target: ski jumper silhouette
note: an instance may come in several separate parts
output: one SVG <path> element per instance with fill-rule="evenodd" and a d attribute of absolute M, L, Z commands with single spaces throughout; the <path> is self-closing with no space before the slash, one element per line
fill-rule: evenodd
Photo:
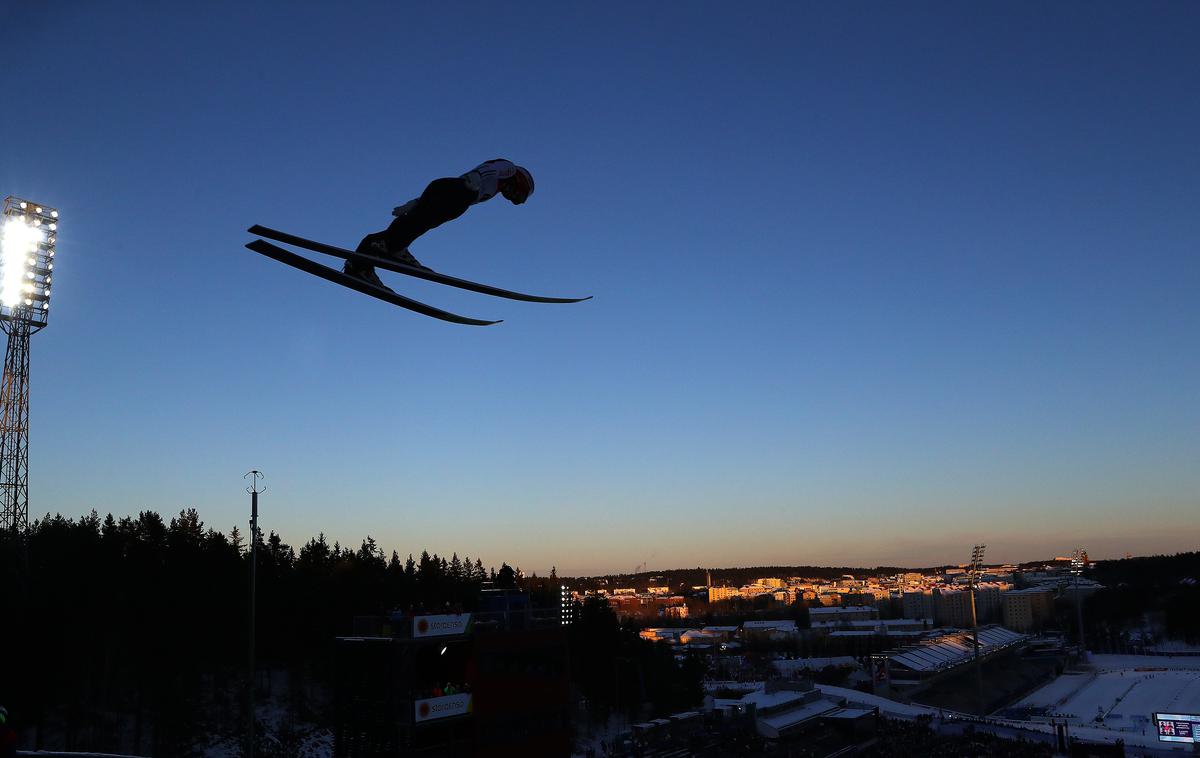
<path fill-rule="evenodd" d="M 407 249 L 413 241 L 428 231 L 460 216 L 471 206 L 488 200 L 500 193 L 515 205 L 523 204 L 534 191 L 533 177 L 528 170 L 505 159 L 495 159 L 483 163 L 459 177 L 435 179 L 428 184 L 421 196 L 393 209 L 394 220 L 386 230 L 366 235 L 356 248 L 357 252 L 428 270 Z M 371 265 L 348 259 L 343 268 L 344 272 L 386 289 Z"/>

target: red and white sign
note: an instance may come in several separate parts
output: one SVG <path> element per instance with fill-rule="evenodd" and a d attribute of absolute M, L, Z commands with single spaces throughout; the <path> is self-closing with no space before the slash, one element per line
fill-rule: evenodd
<path fill-rule="evenodd" d="M 454 614 L 452 615 L 426 615 L 414 617 L 412 621 L 412 636 L 415 638 L 460 635 L 464 635 L 469 631 L 472 618 L 471 614 Z"/>
<path fill-rule="evenodd" d="M 415 702 L 415 719 L 416 723 L 439 719 L 466 715 L 472 712 L 472 695 L 467 693 L 424 699 Z"/>

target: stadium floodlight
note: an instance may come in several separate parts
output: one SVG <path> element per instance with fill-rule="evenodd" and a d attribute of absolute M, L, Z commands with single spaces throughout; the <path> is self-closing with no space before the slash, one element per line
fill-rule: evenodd
<path fill-rule="evenodd" d="M 33 331 L 45 326 L 45 319 L 48 309 L 44 302 L 50 295 L 50 273 L 53 269 L 59 212 L 55 209 L 32 202 L 10 197 L 6 200 L 0 222 L 0 321 L 11 322 L 18 320 L 29 321 Z"/>
<path fill-rule="evenodd" d="M 0 303 L 10 308 L 19 302 L 24 279 L 33 277 L 33 272 L 28 270 L 31 253 L 36 253 L 38 247 L 45 239 L 44 234 L 20 215 L 13 215 L 4 219 L 0 239 L 0 296 Z"/>
<path fill-rule="evenodd" d="M 977 616 L 976 607 L 976 594 L 979 576 L 982 570 L 982 562 L 986 546 L 982 544 L 973 545 L 970 567 L 968 573 L 968 585 L 972 633 L 973 655 L 973 666 L 976 680 L 978 711 L 981 717 L 986 715 L 986 709 L 983 691 Z"/>
<path fill-rule="evenodd" d="M 1070 572 L 1073 576 L 1073 591 L 1076 607 L 1077 638 L 1080 649 L 1080 655 L 1086 660 L 1087 654 L 1082 612 L 1083 608 L 1082 595 L 1079 585 L 1079 580 L 1088 563 L 1087 552 L 1082 548 L 1076 548 L 1072 555 Z"/>
<path fill-rule="evenodd" d="M 50 299 L 50 274 L 57 236 L 58 210 L 11 196 L 5 199 L 0 217 L 0 328 L 9 336 L 0 384 L 0 529 L 26 530 L 28 526 L 28 461 L 30 336 L 46 326 Z"/>

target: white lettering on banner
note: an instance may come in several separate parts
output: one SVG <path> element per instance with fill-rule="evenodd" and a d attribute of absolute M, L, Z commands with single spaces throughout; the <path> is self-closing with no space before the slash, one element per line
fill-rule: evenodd
<path fill-rule="evenodd" d="M 412 637 L 446 636 L 466 634 L 469 630 L 471 622 L 472 614 L 455 614 L 451 615 L 428 615 L 412 617 Z"/>
<path fill-rule="evenodd" d="M 419 722 L 469 714 L 473 710 L 472 696 L 470 692 L 415 701 L 414 712 L 415 721 Z"/>

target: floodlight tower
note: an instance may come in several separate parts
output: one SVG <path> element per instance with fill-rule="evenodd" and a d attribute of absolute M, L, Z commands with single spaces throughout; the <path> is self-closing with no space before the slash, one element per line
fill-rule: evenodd
<path fill-rule="evenodd" d="M 1073 580 L 1077 617 L 1078 639 L 1082 659 L 1087 659 L 1083 625 L 1082 606 L 1082 595 L 1079 588 L 1079 579 L 1087 564 L 1087 554 L 1085 549 L 1078 548 L 1073 551 L 1070 571 L 1073 576 Z"/>
<path fill-rule="evenodd" d="M 983 693 L 981 665 L 979 654 L 979 647 L 976 605 L 976 587 L 978 578 L 982 568 L 982 561 L 986 545 L 977 544 L 973 547 L 970 567 L 968 574 L 972 630 L 973 634 L 973 664 L 976 676 L 979 716 L 985 715 L 985 707 Z"/>
<path fill-rule="evenodd" d="M 0 224 L 0 327 L 8 336 L 2 379 L 0 383 L 0 529 L 24 531 L 28 528 L 28 460 L 30 336 L 45 327 L 47 323 L 59 215 L 57 210 L 10 195 L 5 199 Z"/>

